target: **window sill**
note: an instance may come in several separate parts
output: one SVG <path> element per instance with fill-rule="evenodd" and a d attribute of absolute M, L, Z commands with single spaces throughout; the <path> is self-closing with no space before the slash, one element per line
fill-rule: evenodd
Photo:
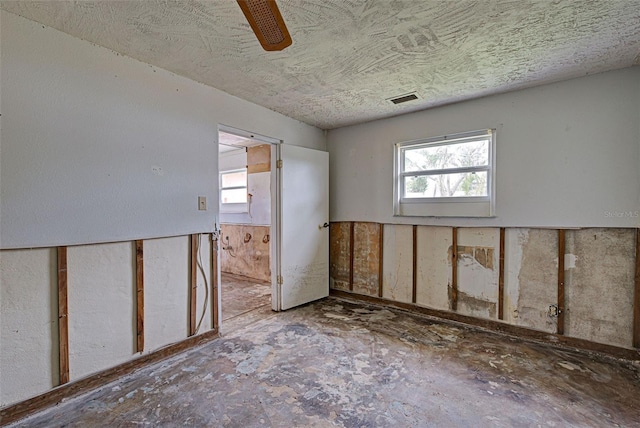
<path fill-rule="evenodd" d="M 490 201 L 477 201 L 461 200 L 459 201 L 433 201 L 425 202 L 421 201 L 411 202 L 401 202 L 394 210 L 394 216 L 421 217 L 463 217 L 482 218 L 495 217 L 495 209 Z"/>

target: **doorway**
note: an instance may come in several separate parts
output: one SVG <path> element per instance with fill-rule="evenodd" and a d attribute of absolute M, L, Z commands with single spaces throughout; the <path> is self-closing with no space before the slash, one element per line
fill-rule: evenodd
<path fill-rule="evenodd" d="M 271 284 L 271 293 L 263 302 L 270 301 L 273 311 L 286 310 L 328 296 L 329 292 L 328 185 L 328 152 L 283 143 L 279 140 L 225 126 L 219 124 L 220 226 L 218 271 L 228 279 L 227 274 L 245 277 L 252 281 L 259 280 Z M 225 285 L 222 280 L 221 285 L 220 321 L 225 321 L 224 289 Z M 243 313 L 254 310 L 249 307 Z M 257 295 L 262 292 L 253 290 Z"/>
<path fill-rule="evenodd" d="M 221 320 L 224 322 L 256 310 L 272 307 L 272 281 L 276 267 L 273 220 L 275 216 L 274 207 L 275 174 L 274 169 L 277 152 L 275 143 L 259 136 L 228 128 L 220 127 L 219 132 L 219 206 L 220 226 L 219 249 L 221 305 Z"/>

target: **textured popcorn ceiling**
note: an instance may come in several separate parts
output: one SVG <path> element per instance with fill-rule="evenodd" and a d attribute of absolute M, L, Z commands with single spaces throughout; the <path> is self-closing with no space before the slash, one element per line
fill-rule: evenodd
<path fill-rule="evenodd" d="M 344 0 L 279 0 L 278 4 L 292 36 L 293 45 L 281 52 L 263 52 L 235 1 L 146 1 L 18 1 L 2 1 L 1 8 L 153 65 L 163 68 L 321 128 L 328 129 L 509 90 L 640 64 L 640 0 L 523 0 L 501 1 L 382 0 L 374 1 Z M 415 91 L 421 99 L 395 106 L 386 99 Z"/>

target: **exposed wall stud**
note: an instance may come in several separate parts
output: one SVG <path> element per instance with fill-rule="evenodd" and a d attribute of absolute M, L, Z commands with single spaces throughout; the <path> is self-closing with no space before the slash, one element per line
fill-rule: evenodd
<path fill-rule="evenodd" d="M 58 286 L 58 322 L 59 344 L 59 384 L 62 385 L 68 383 L 70 378 L 69 373 L 69 351 L 68 328 L 68 311 L 67 268 L 67 247 L 57 247 L 57 264 Z"/>
<path fill-rule="evenodd" d="M 136 307 L 137 329 L 137 333 L 136 352 L 143 352 L 144 348 L 144 277 L 143 254 L 143 240 L 135 240 L 136 256 Z"/>
<path fill-rule="evenodd" d="M 416 304 L 417 292 L 417 236 L 418 226 L 413 224 L 413 242 L 412 249 L 413 253 L 412 276 L 412 303 Z"/>
<path fill-rule="evenodd" d="M 383 297 L 383 258 L 384 236 L 384 224 L 380 223 L 379 226 L 380 230 L 379 231 L 379 261 L 378 284 L 378 297 Z"/>
<path fill-rule="evenodd" d="M 190 272 L 189 279 L 190 283 L 189 290 L 189 336 L 193 336 L 196 331 L 196 316 L 197 308 L 196 310 L 197 298 L 197 261 L 198 241 L 197 243 L 198 235 L 193 233 L 190 237 Z"/>
<path fill-rule="evenodd" d="M 565 302 L 565 270 L 564 261 L 566 248 L 565 247 L 565 229 L 558 229 L 558 273 L 557 304 L 558 308 L 557 327 L 557 334 L 562 335 L 564 334 L 564 324 Z"/>
<path fill-rule="evenodd" d="M 503 321 L 504 317 L 504 284 L 505 262 L 505 229 L 503 226 L 500 230 L 499 257 L 499 279 L 498 283 L 499 287 L 498 294 L 498 318 Z"/>
<path fill-rule="evenodd" d="M 457 311 L 458 290 L 457 287 L 457 260 L 458 256 L 457 243 L 457 228 L 453 226 L 452 231 L 452 273 L 451 296 L 451 308 L 453 311 Z"/>
<path fill-rule="evenodd" d="M 350 257 L 349 278 L 349 291 L 353 293 L 354 263 L 354 244 L 355 240 L 354 235 L 355 225 L 353 221 L 350 224 L 350 245 L 349 249 L 350 253 Z"/>
<path fill-rule="evenodd" d="M 634 299 L 634 307 L 633 330 L 633 346 L 640 349 L 640 228 L 636 230 L 635 260 L 635 276 Z"/>

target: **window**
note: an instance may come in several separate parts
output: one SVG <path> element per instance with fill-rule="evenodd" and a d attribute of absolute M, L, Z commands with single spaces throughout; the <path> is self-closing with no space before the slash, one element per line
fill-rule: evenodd
<path fill-rule="evenodd" d="M 495 130 L 483 130 L 395 144 L 394 216 L 476 217 L 489 217 L 494 216 Z"/>
<path fill-rule="evenodd" d="M 220 172 L 220 193 L 221 211 L 228 212 L 247 212 L 247 168 Z"/>

